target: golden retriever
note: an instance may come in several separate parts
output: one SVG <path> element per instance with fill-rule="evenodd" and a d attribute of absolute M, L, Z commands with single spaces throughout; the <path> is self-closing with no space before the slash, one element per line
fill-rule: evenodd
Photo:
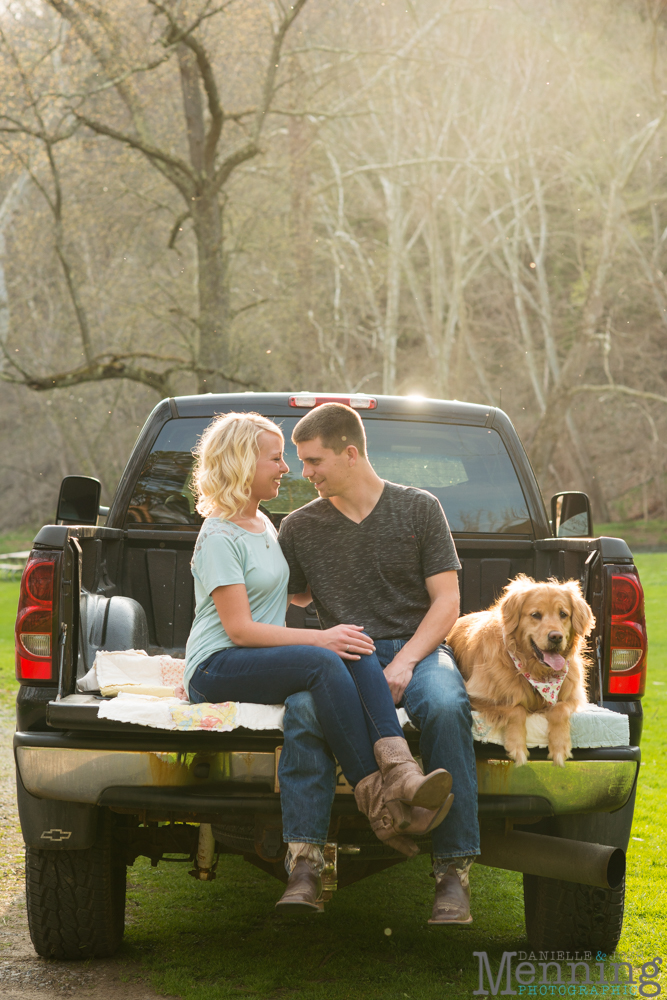
<path fill-rule="evenodd" d="M 583 652 L 585 641 L 596 622 L 576 580 L 560 583 L 554 579 L 539 583 L 522 574 L 509 583 L 496 603 L 489 610 L 468 614 L 458 619 L 447 639 L 453 650 L 472 705 L 490 724 L 505 726 L 504 746 L 518 767 L 527 761 L 526 730 L 526 713 L 543 713 L 547 715 L 549 757 L 555 765 L 564 766 L 565 760 L 571 756 L 570 715 L 587 704 L 586 673 L 589 663 Z"/>

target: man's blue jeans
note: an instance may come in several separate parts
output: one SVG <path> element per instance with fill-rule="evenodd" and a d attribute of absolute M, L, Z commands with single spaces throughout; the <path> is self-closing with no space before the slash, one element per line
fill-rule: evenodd
<path fill-rule="evenodd" d="M 431 834 L 434 858 L 439 861 L 479 855 L 479 831 L 477 815 L 477 783 L 469 700 L 451 650 L 443 644 L 417 665 L 401 703 L 413 724 L 420 730 L 420 747 L 425 773 L 437 767 L 444 767 L 452 774 L 454 803 L 447 817 Z M 316 715 L 313 700 L 308 692 L 301 692 L 287 697 L 284 724 L 285 739 L 279 765 L 284 842 L 326 843 L 335 786 L 335 760 L 326 743 Z M 376 656 L 384 669 L 407 640 L 375 640 Z"/>

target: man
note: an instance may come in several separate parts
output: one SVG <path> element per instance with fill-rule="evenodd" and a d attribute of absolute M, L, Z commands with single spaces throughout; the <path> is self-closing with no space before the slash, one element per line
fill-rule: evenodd
<path fill-rule="evenodd" d="M 340 403 L 327 403 L 316 408 L 299 421 L 292 435 L 306 477 L 316 487 L 320 498 L 284 518 L 278 537 L 290 568 L 289 593 L 304 593 L 309 586 L 323 628 L 345 623 L 360 625 L 371 636 L 396 705 L 404 707 L 420 734 L 420 748 L 426 772 L 439 766 L 452 773 L 454 802 L 449 814 L 432 835 L 436 896 L 430 923 L 438 925 L 471 923 L 468 871 L 479 850 L 476 773 L 468 696 L 451 651 L 443 643 L 459 614 L 458 559 L 442 506 L 430 493 L 380 480 L 367 458 L 364 426 L 356 411 Z M 315 879 L 300 879 L 294 871 L 297 859 L 307 861 L 316 875 L 322 867 L 321 847 L 326 841 L 335 783 L 335 764 L 322 735 L 309 693 L 303 692 L 287 699 L 284 727 L 285 741 L 279 767 L 285 841 L 289 843 L 287 863 L 291 874 L 286 895 L 313 894 Z"/>

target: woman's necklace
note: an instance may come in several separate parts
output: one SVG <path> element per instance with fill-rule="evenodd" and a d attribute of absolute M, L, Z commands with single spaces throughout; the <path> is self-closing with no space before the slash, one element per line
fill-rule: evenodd
<path fill-rule="evenodd" d="M 265 542 L 267 551 L 270 547 L 269 536 L 268 530 L 268 526 L 265 524 L 262 532 L 258 533 L 254 532 L 250 532 L 250 533 L 263 535 Z M 256 523 L 256 519 L 260 521 L 260 524 L 264 522 L 259 518 L 239 517 L 236 523 L 241 521 L 245 521 L 249 523 Z"/>

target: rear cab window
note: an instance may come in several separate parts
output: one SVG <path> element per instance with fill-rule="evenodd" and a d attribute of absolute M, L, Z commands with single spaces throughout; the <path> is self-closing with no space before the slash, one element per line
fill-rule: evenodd
<path fill-rule="evenodd" d="M 370 461 L 381 478 L 403 485 L 427 490 L 440 500 L 452 531 L 460 535 L 532 535 L 532 523 L 518 477 L 498 431 L 484 427 L 382 418 L 369 418 L 364 421 Z M 193 460 L 192 450 L 210 421 L 208 417 L 171 419 L 163 427 L 139 476 L 126 517 L 126 527 L 146 525 L 199 525 L 202 519 L 195 510 L 191 488 Z M 291 470 L 283 478 L 279 496 L 265 505 L 273 515 L 285 515 L 318 497 L 315 489 L 301 475 L 301 467 L 290 435 L 301 416 L 275 418 L 285 435 L 285 459 Z"/>

